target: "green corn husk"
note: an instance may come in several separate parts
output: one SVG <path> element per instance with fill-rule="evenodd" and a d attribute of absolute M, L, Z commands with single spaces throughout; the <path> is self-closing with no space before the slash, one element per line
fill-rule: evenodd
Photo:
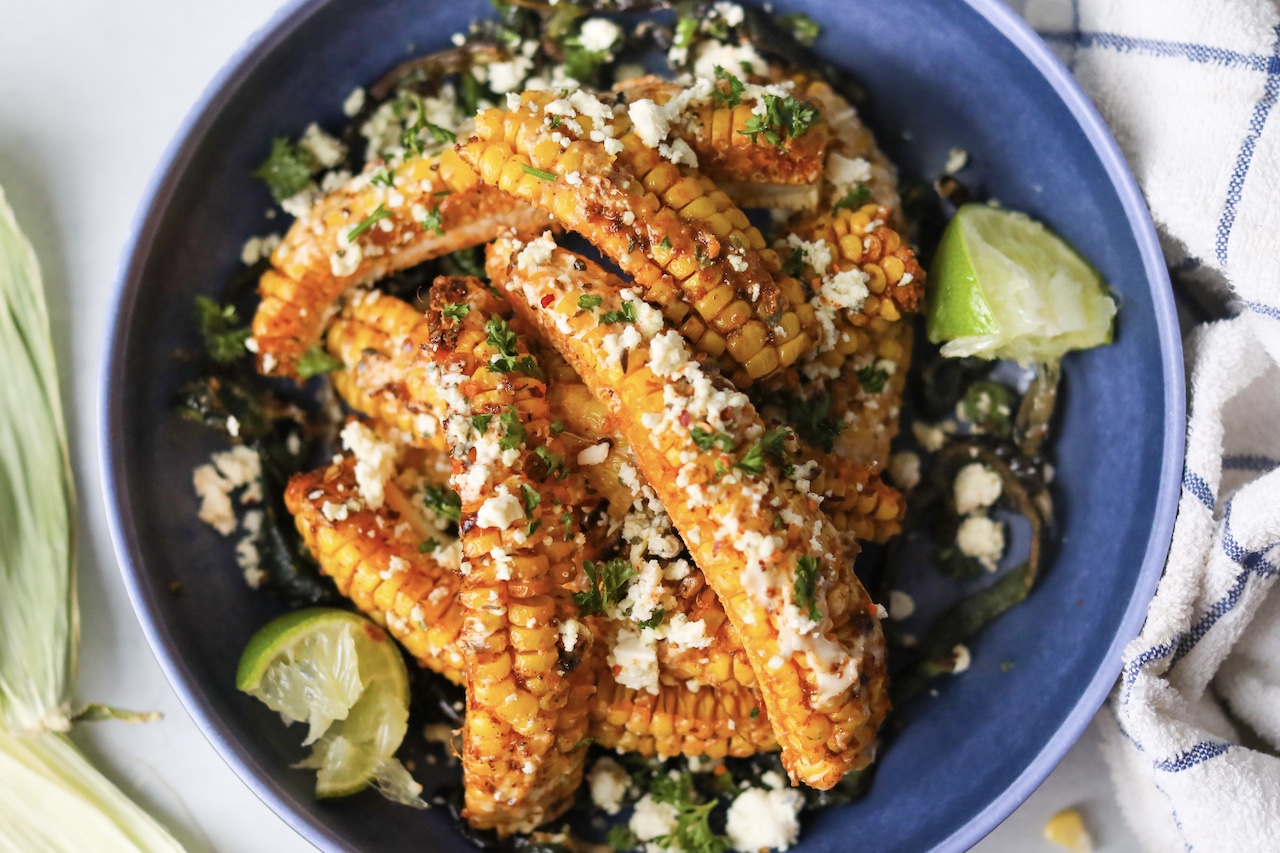
<path fill-rule="evenodd" d="M 31 246 L 20 230 L 0 189 L 0 362 L 6 369 L 0 388 L 0 703 L 0 725 L 13 733 L 69 730 L 69 694 L 78 649 L 78 612 L 75 594 L 74 547 L 74 490 L 68 463 L 65 426 L 58 390 L 58 380 L 39 266 Z"/>
<path fill-rule="evenodd" d="M 76 667 L 79 628 L 74 561 L 74 492 L 49 323 L 38 262 L 0 188 L 0 362 L 5 368 L 0 387 L 0 853 L 76 853 L 80 851 L 180 853 L 184 847 L 89 764 L 62 733 L 71 727 L 70 690 Z M 87 716 L 143 717 L 90 705 Z"/>

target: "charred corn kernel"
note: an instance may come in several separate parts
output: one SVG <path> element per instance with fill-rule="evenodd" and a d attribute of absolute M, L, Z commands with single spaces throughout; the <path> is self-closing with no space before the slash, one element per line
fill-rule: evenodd
<path fill-rule="evenodd" d="M 543 264 L 522 270 L 509 262 L 516 245 L 501 237 L 490 250 L 489 274 L 497 286 L 510 291 L 518 314 L 535 323 L 609 408 L 648 481 L 664 505 L 736 631 L 773 724 L 791 780 L 824 789 L 833 786 L 848 770 L 863 767 L 871 760 L 873 742 L 888 705 L 882 635 L 874 606 L 852 571 L 853 553 L 818 508 L 818 497 L 781 472 L 776 456 L 785 451 L 785 439 L 766 439 L 760 417 L 744 394 L 718 383 L 693 360 L 682 338 L 669 330 L 652 339 L 641 335 L 614 358 L 607 338 L 617 324 L 600 325 L 596 317 L 577 309 L 578 300 L 589 292 L 602 297 L 602 310 L 619 310 L 621 299 L 599 286 L 602 270 L 558 249 Z M 693 436 L 693 428 L 728 437 L 720 446 L 703 450 Z M 814 717 L 826 717 L 831 736 L 815 743 L 803 733 L 826 729 Z"/>
<path fill-rule="evenodd" d="M 444 451 L 445 443 L 441 422 L 445 413 L 443 402 L 433 396 L 431 387 L 410 389 L 405 382 L 412 378 L 409 368 L 421 346 L 426 342 L 428 329 L 421 313 L 400 299 L 374 290 L 349 300 L 326 334 L 326 349 L 343 367 L 330 373 L 335 389 L 351 408 L 371 418 L 375 418 L 409 436 L 420 446 Z"/>
<path fill-rule="evenodd" d="M 674 322 L 685 316 L 671 305 L 692 305 L 704 322 L 725 337 L 754 317 L 768 329 L 767 347 L 776 350 L 792 337 L 809 337 L 814 330 L 811 315 L 798 315 L 784 293 L 791 287 L 781 269 L 756 253 L 765 247 L 760 233 L 710 179 L 688 166 L 677 166 L 659 157 L 632 129 L 627 115 L 600 104 L 609 113 L 614 154 L 605 143 L 580 138 L 567 121 L 554 130 L 544 110 L 557 97 L 552 92 L 525 92 L 520 110 L 488 109 L 476 117 L 476 137 L 458 148 L 460 156 L 477 170 L 482 181 L 552 213 L 563 225 L 579 232 L 635 279 L 650 300 L 663 306 Z M 768 362 L 775 371 L 791 364 L 776 352 L 771 359 L 750 355 L 758 368 Z M 730 288 L 732 298 L 705 298 L 722 284 Z M 757 377 L 740 368 L 730 372 L 745 384 Z M 740 299 L 749 309 L 724 313 Z"/>
<path fill-rule="evenodd" d="M 259 281 L 261 300 L 251 327 L 257 346 L 259 370 L 265 374 L 296 377 L 297 359 L 320 339 L 334 303 L 350 289 L 446 253 L 484 243 L 507 229 L 529 230 L 548 227 L 546 215 L 480 183 L 475 172 L 450 149 L 437 156 L 412 158 L 393 169 L 378 165 L 317 202 L 306 216 L 297 219 L 271 257 L 272 266 Z"/>
<path fill-rule="evenodd" d="M 747 98 L 736 106 L 718 105 L 708 99 L 691 105 L 687 111 L 687 121 L 672 123 L 672 133 L 687 143 L 696 154 L 699 168 L 716 182 L 759 184 L 814 184 L 822 176 L 825 152 L 832 139 L 826 122 L 816 123 L 800 136 L 784 138 L 782 146 L 772 144 L 762 135 L 744 133 L 753 116 L 754 99 Z M 614 87 L 631 103 L 646 98 L 662 106 L 681 93 L 682 88 L 670 81 L 650 76 L 623 81 Z"/>
<path fill-rule="evenodd" d="M 831 520 L 834 527 L 844 535 L 859 541 L 883 542 L 900 532 L 906 508 L 902 495 L 882 481 L 873 466 L 855 464 L 846 459 L 814 449 L 801 447 L 797 458 L 812 465 L 813 476 L 810 487 L 814 493 L 823 497 L 822 510 Z"/>
<path fill-rule="evenodd" d="M 591 654 L 590 634 L 584 630 L 568 648 L 560 630 L 575 613 L 566 584 L 576 583 L 581 573 L 578 530 L 560 520 L 572 494 L 536 449 L 564 458 L 564 446 L 553 434 L 541 371 L 525 344 L 516 340 L 496 309 L 502 306 L 476 279 L 436 279 L 426 320 L 430 333 L 427 348 L 410 371 L 423 378 L 414 385 L 432 386 L 436 398 L 447 401 L 445 432 L 454 461 L 452 484 L 461 499 L 461 606 L 465 616 L 460 640 L 468 690 L 462 757 L 465 791 L 464 815 L 472 826 L 505 834 L 529 831 L 565 811 L 581 779 L 590 698 L 595 688 L 591 668 L 577 664 Z M 444 310 L 461 303 L 468 311 Z"/>
<path fill-rule="evenodd" d="M 691 691 L 685 683 L 663 684 L 655 694 L 618 685 L 605 666 L 600 673 L 598 690 L 592 701 L 590 733 L 597 744 L 606 748 L 664 758 L 678 755 L 715 758 L 748 756 L 777 749 L 777 743 L 763 703 L 756 690 L 734 683 Z"/>
<path fill-rule="evenodd" d="M 462 653 L 458 641 L 464 615 L 457 599 L 459 584 L 455 557 L 440 560 L 423 550 L 422 523 L 397 510 L 397 501 L 389 500 L 377 510 L 368 509 L 355 497 L 358 493 L 354 459 L 347 455 L 339 462 L 313 472 L 293 475 L 283 497 L 302 538 L 324 574 L 333 578 L 340 592 L 352 600 L 360 610 L 385 627 L 424 666 L 459 684 L 464 682 Z M 454 552 L 447 549 L 433 551 L 435 555 Z M 407 513 L 413 510 L 399 503 Z"/>

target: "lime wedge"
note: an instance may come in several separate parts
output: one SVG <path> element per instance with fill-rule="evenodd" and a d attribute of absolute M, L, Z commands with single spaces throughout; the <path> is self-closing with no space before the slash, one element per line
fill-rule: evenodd
<path fill-rule="evenodd" d="M 421 790 L 394 756 L 407 730 L 409 695 L 408 675 L 400 651 L 384 630 L 364 617 L 337 609 L 317 608 L 291 612 L 271 622 L 256 633 L 242 654 L 237 673 L 237 688 L 257 697 L 289 722 L 306 722 L 310 728 L 304 744 L 312 747 L 311 755 L 297 766 L 318 770 L 316 795 L 323 798 L 349 795 L 375 783 L 388 797 L 407 804 L 425 806 L 418 796 Z"/>
<path fill-rule="evenodd" d="M 927 326 L 930 341 L 943 344 L 942 355 L 1013 359 L 1023 363 L 1057 361 L 1068 351 L 1110 344 L 1116 307 L 1105 283 L 1094 268 L 1063 239 L 1023 213 L 979 204 L 962 206 L 944 232 L 930 273 Z"/>

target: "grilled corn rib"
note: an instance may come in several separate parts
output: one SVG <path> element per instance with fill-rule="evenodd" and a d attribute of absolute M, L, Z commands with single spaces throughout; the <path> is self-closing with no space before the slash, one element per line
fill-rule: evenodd
<path fill-rule="evenodd" d="M 816 301 L 840 310 L 852 325 L 880 330 L 918 309 L 924 293 L 924 273 L 911 249 L 888 223 L 892 215 L 890 209 L 871 202 L 856 210 L 844 208 L 834 213 L 805 217 L 791 227 L 785 246 L 800 255 L 796 259 L 812 282 Z"/>
<path fill-rule="evenodd" d="M 337 462 L 311 472 L 293 475 L 284 494 L 285 502 L 303 539 L 324 574 L 333 578 L 340 592 L 386 629 L 424 666 L 459 684 L 463 682 L 463 660 L 457 640 L 464 619 L 458 600 L 459 581 L 456 557 L 424 553 L 422 545 L 432 537 L 411 514 L 410 502 L 395 484 L 386 483 L 388 501 L 375 510 L 359 498 L 355 459 L 348 454 Z"/>
<path fill-rule="evenodd" d="M 440 425 L 445 414 L 444 403 L 435 396 L 431 387 L 421 384 L 410 389 L 409 384 L 422 376 L 409 370 L 420 348 L 428 340 L 428 329 L 423 315 L 403 300 L 376 291 L 368 291 L 350 299 L 329 327 L 326 337 L 327 351 L 343 366 L 330 374 L 336 390 L 353 409 L 397 428 L 423 446 L 445 450 L 445 441 Z"/>
<path fill-rule="evenodd" d="M 686 142 L 696 154 L 698 168 L 719 185 L 814 185 L 812 200 L 817 201 L 816 185 L 823 173 L 825 151 L 831 139 L 826 123 L 816 123 L 796 137 L 784 137 L 775 145 L 760 133 L 752 133 L 749 128 L 757 114 L 758 98 L 747 95 L 732 95 L 726 83 L 717 82 L 713 100 L 691 103 L 683 120 L 672 123 L 670 130 L 673 136 Z M 647 99 L 661 108 L 682 92 L 681 87 L 670 81 L 650 75 L 621 82 L 613 87 L 631 104 Z"/>
<path fill-rule="evenodd" d="M 476 137 L 459 147 L 460 156 L 475 168 L 483 182 L 550 212 L 560 223 L 582 234 L 630 275 L 686 336 L 699 342 L 702 349 L 724 355 L 736 366 L 734 377 L 743 385 L 789 367 L 809 346 L 815 318 L 799 282 L 783 273 L 776 253 L 766 248 L 761 234 L 715 184 L 695 170 L 666 161 L 631 128 L 629 118 L 580 91 L 572 99 L 558 99 L 550 92 L 525 92 L 517 110 L 489 109 L 476 118 Z M 599 142 L 591 140 L 583 122 L 591 124 Z"/>
<path fill-rule="evenodd" d="M 272 255 L 272 266 L 259 281 L 260 302 L 252 326 L 259 370 L 266 375 L 296 376 L 298 359 L 319 340 L 339 298 L 350 289 L 373 281 L 392 272 L 456 250 L 482 244 L 508 228 L 546 228 L 547 217 L 478 182 L 474 173 L 449 149 L 438 157 L 413 157 L 395 168 L 370 169 L 317 203 L 307 216 L 296 221 Z"/>
<path fill-rule="evenodd" d="M 820 506 L 839 532 L 851 541 L 885 542 L 900 531 L 906 504 L 896 490 L 882 482 L 872 465 L 854 463 L 798 442 L 798 462 L 815 464 L 810 488 L 824 499 Z M 548 396 L 556 416 L 564 421 L 572 431 L 593 443 L 601 441 L 608 443 L 609 453 L 601 465 L 584 467 L 583 471 L 599 493 L 607 497 L 615 515 L 622 515 L 635 499 L 632 490 L 621 485 L 618 467 L 634 460 L 623 437 L 618 435 L 605 408 L 569 369 L 569 376 L 561 372 L 555 382 L 549 384 Z M 616 295 L 625 285 L 610 276 L 595 280 L 596 291 L 612 290 Z M 490 257 L 496 259 L 502 247 L 514 244 L 501 242 L 490 248 Z M 542 361 L 563 363 L 558 354 L 548 354 Z M 899 351 L 893 351 L 894 359 L 906 357 Z M 851 402 L 847 391 L 841 399 Z M 847 409 L 840 409 L 841 417 Z"/>
<path fill-rule="evenodd" d="M 683 339 L 670 330 L 647 340 L 644 334 L 625 335 L 624 327 L 577 308 L 582 296 L 601 295 L 601 310 L 619 311 L 622 300 L 591 287 L 602 271 L 558 250 L 536 269 L 496 260 L 513 255 L 509 240 L 499 239 L 487 270 L 495 283 L 514 294 L 517 312 L 537 323 L 618 420 L 619 431 L 628 438 L 644 473 L 667 509 L 741 638 L 782 750 L 782 760 L 793 782 L 827 789 L 846 773 L 870 763 L 877 729 L 888 707 L 883 638 L 873 604 L 851 570 L 852 557 L 829 522 L 818 511 L 816 497 L 779 472 L 773 456 L 786 453 L 785 437 L 765 435 L 761 421 L 746 396 L 717 383 L 691 357 Z"/>
<path fill-rule="evenodd" d="M 777 749 L 777 741 L 757 691 L 739 684 L 731 684 L 691 691 L 683 684 L 663 685 L 657 694 L 620 686 L 607 668 L 601 670 L 597 692 L 592 701 L 590 732 L 597 744 L 606 748 L 666 758 L 671 756 L 744 757 Z"/>
<path fill-rule="evenodd" d="M 911 359 L 913 330 L 910 321 L 900 321 L 870 335 L 870 345 L 857 358 L 849 360 L 834 379 L 821 381 L 817 386 L 818 392 L 828 394 L 831 416 L 843 426 L 833 443 L 834 452 L 856 464 L 867 465 L 882 471 L 887 464 L 891 441 L 899 431 L 899 416 Z M 863 386 L 869 370 L 873 379 L 877 370 L 887 376 L 879 391 Z"/>
<path fill-rule="evenodd" d="M 463 734 L 464 816 L 476 828 L 495 829 L 500 835 L 531 830 L 566 810 L 581 779 L 590 698 L 595 689 L 591 667 L 575 665 L 590 654 L 590 633 L 578 629 L 565 585 L 579 581 L 579 534 L 562 520 L 570 497 L 551 460 L 563 459 L 563 446 L 553 434 L 539 368 L 496 313 L 500 304 L 476 279 L 441 279 L 433 287 L 427 321 L 430 331 L 428 349 L 415 368 L 449 406 L 444 428 L 455 463 L 452 484 L 461 498 L 462 583 L 459 599 L 466 617 L 461 639 L 467 679 L 467 711 Z"/>

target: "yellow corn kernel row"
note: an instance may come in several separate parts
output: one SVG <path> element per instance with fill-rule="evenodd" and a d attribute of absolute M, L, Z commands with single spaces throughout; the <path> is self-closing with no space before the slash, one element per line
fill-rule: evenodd
<path fill-rule="evenodd" d="M 479 183 L 474 173 L 450 149 L 437 157 L 413 157 L 394 169 L 377 165 L 315 204 L 307 216 L 297 219 L 271 257 L 272 267 L 259 280 L 260 303 L 252 323 L 259 370 L 266 375 L 296 376 L 297 360 L 320 339 L 335 302 L 351 288 L 370 283 L 390 273 L 448 253 L 484 243 L 506 229 L 540 229 L 547 226 L 547 216 Z"/>
<path fill-rule="evenodd" d="M 458 602 L 459 579 L 456 569 L 443 565 L 420 549 L 426 534 L 397 509 L 391 493 L 399 490 L 387 483 L 389 501 L 375 511 L 362 504 L 358 494 L 354 459 L 348 455 L 338 462 L 312 472 L 293 475 L 283 496 L 302 538 L 324 574 L 333 578 L 340 592 L 399 641 L 424 666 L 459 684 L 464 682 L 462 654 L 458 639 L 463 623 L 463 611 Z"/>
<path fill-rule="evenodd" d="M 816 320 L 799 282 L 774 274 L 781 267 L 775 252 L 766 249 L 761 233 L 709 178 L 686 166 L 675 166 L 633 133 L 626 114 L 615 115 L 611 129 L 621 147 L 616 156 L 608 153 L 603 143 L 574 137 L 566 122 L 553 131 L 544 110 L 556 97 L 551 93 L 526 92 L 520 110 L 487 109 L 476 118 L 476 137 L 457 149 L 484 182 L 551 213 L 559 222 L 583 235 L 626 272 L 687 336 L 700 342 L 703 349 L 725 355 L 738 367 L 734 375 L 744 384 L 789 367 L 807 348 Z"/>
<path fill-rule="evenodd" d="M 872 333 L 864 356 L 848 362 L 836 379 L 828 381 L 825 386 L 831 398 L 831 415 L 845 425 L 834 443 L 834 452 L 858 464 L 868 465 L 882 471 L 887 464 L 890 453 L 890 442 L 899 432 L 899 419 L 912 353 L 913 328 L 909 321 L 892 323 L 882 331 Z M 879 364 L 892 363 L 894 368 L 880 393 L 872 394 L 862 387 L 857 377 L 857 370 L 867 364 Z"/>
<path fill-rule="evenodd" d="M 501 371 L 491 366 L 502 354 L 488 324 L 501 304 L 475 279 L 438 279 L 433 286 L 427 318 L 430 345 L 413 370 L 435 385 L 436 396 L 449 402 L 445 431 L 455 461 L 452 484 L 461 497 L 462 581 L 458 599 L 466 616 L 461 641 L 466 670 L 467 710 L 463 732 L 464 816 L 477 828 L 496 830 L 500 835 L 529 831 L 566 810 L 581 779 L 590 698 L 594 691 L 593 672 L 576 663 L 590 655 L 590 634 L 584 630 L 569 649 L 560 632 L 575 611 L 566 587 L 581 575 L 576 528 L 567 530 L 561 520 L 571 495 L 535 448 L 563 457 L 563 445 L 552 433 L 543 380 L 523 373 Z M 527 346 L 519 345 L 520 358 L 528 358 Z"/>
<path fill-rule="evenodd" d="M 781 148 L 760 135 L 746 132 L 753 117 L 754 98 L 743 98 L 737 106 L 717 105 L 714 100 L 699 101 L 688 106 L 685 122 L 675 122 L 671 128 L 672 135 L 687 142 L 697 155 L 698 168 L 717 183 L 786 184 L 813 184 L 821 178 L 824 166 L 824 155 L 830 140 L 830 131 L 826 123 L 817 123 L 799 137 L 783 137 Z M 663 106 L 681 92 L 681 87 L 670 81 L 652 75 L 616 83 L 614 90 L 623 94 L 629 103 L 647 98 Z"/>
<path fill-rule="evenodd" d="M 885 324 L 899 321 L 903 314 L 915 312 L 923 299 L 925 273 L 918 263 L 912 250 L 889 224 L 892 214 L 890 210 L 875 203 L 869 203 L 856 210 L 845 208 L 832 214 L 823 214 L 805 218 L 791 228 L 792 233 L 810 242 L 825 241 L 832 254 L 831 273 L 856 270 L 864 275 L 868 293 L 859 311 L 847 311 L 848 320 L 855 326 L 865 326 L 878 319 Z M 814 287 L 820 299 L 823 294 L 823 285 L 819 283 Z"/>
<path fill-rule="evenodd" d="M 851 462 L 836 455 L 802 447 L 797 460 L 813 462 L 811 488 L 814 493 L 823 497 L 822 510 L 841 534 L 855 541 L 882 543 L 900 533 L 907 505 L 901 493 L 881 480 L 875 467 Z"/>
<path fill-rule="evenodd" d="M 427 339 L 427 326 L 421 313 L 400 299 L 374 290 L 350 299 L 329 327 L 326 337 L 327 351 L 343 366 L 329 374 L 335 389 L 351 408 L 397 429 L 421 446 L 444 450 L 445 444 L 440 424 L 445 413 L 443 403 L 434 396 L 430 387 L 414 387 L 412 395 L 406 383 L 416 377 L 409 369 L 420 347 Z"/>
<path fill-rule="evenodd" d="M 663 684 L 656 695 L 618 685 L 606 667 L 601 670 L 596 694 L 592 699 L 590 732 L 599 746 L 649 756 L 747 757 L 760 752 L 775 751 L 778 746 L 763 703 L 754 689 L 738 684 L 728 684 L 691 691 L 683 684 Z"/>
<path fill-rule="evenodd" d="M 793 782 L 829 789 L 848 771 L 870 763 L 876 734 L 888 707 L 883 638 L 874 605 L 852 571 L 852 554 L 819 510 L 817 496 L 799 489 L 770 458 L 753 470 L 746 465 L 765 428 L 746 396 L 716 382 L 695 363 L 680 337 L 671 332 L 637 342 L 615 359 L 608 336 L 617 334 L 619 323 L 601 324 L 595 314 L 577 308 L 581 296 L 600 295 L 603 310 L 617 311 L 622 301 L 593 285 L 603 271 L 559 250 L 537 268 L 523 269 L 495 260 L 513 256 L 513 242 L 500 238 L 492 249 L 488 271 L 495 284 L 515 295 L 517 313 L 536 323 L 614 415 L 645 476 L 658 495 L 735 628 L 748 657 Z M 730 436 L 731 449 L 702 450 L 694 437 L 693 429 Z"/>

